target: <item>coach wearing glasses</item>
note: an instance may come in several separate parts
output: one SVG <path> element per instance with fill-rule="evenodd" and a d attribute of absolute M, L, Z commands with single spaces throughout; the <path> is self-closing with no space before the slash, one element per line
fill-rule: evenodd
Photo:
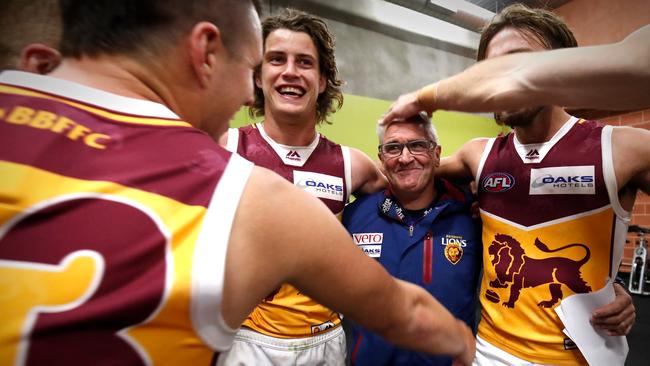
<path fill-rule="evenodd" d="M 451 312 L 474 329 L 477 299 L 476 290 L 480 271 L 481 241 L 479 224 L 473 219 L 470 210 L 472 199 L 470 194 L 446 181 L 434 177 L 440 160 L 440 149 L 435 129 L 426 115 L 419 115 L 408 120 L 396 122 L 377 128 L 380 143 L 378 155 L 389 183 L 389 188 L 384 191 L 359 198 L 344 210 L 343 223 L 351 234 L 355 243 L 368 255 L 379 261 L 393 276 L 418 285 L 426 289 Z M 401 349 L 390 344 L 383 339 L 358 325 L 353 325 L 351 351 L 352 365 L 451 365 L 451 359 L 443 356 L 432 356 Z M 381 317 L 381 309 L 377 309 L 376 316 Z"/>

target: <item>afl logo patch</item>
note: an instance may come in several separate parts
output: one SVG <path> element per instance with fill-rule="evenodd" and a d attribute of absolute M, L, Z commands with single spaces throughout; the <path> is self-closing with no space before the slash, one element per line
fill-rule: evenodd
<path fill-rule="evenodd" d="M 445 248 L 444 253 L 446 258 L 453 264 L 456 265 L 461 259 L 463 255 L 463 250 L 462 246 L 458 243 L 450 243 L 445 246 Z"/>
<path fill-rule="evenodd" d="M 507 173 L 495 172 L 497 173 L 492 173 L 485 177 L 482 182 L 482 187 L 484 191 L 489 192 L 495 193 L 504 192 L 508 190 L 514 186 L 515 180 L 513 176 Z"/>

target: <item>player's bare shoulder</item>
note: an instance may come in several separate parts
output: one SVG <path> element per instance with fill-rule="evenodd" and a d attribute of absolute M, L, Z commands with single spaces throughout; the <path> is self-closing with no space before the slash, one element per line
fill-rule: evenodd
<path fill-rule="evenodd" d="M 475 138 L 469 141 L 462 146 L 459 151 L 465 164 L 471 171 L 473 176 L 475 177 L 478 169 L 479 164 L 485 148 L 487 144 L 490 139 L 488 138 L 482 137 L 480 138 Z"/>
<path fill-rule="evenodd" d="M 460 184 L 470 183 L 475 178 L 483 150 L 485 147 L 488 139 L 484 138 L 478 138 L 469 141 L 462 146 L 455 152 L 449 156 L 442 158 L 436 173 L 437 176 L 453 181 Z"/>
<path fill-rule="evenodd" d="M 485 147 L 489 140 L 489 138 L 485 137 L 475 138 L 470 140 L 461 147 L 461 148 L 465 153 L 474 155 L 477 154 L 482 154 Z"/>

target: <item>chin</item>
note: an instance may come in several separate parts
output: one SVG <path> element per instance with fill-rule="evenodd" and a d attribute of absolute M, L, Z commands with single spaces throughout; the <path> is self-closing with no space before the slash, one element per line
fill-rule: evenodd
<path fill-rule="evenodd" d="M 531 125 L 537 116 L 543 109 L 545 107 L 537 107 L 535 108 L 530 108 L 517 111 L 513 112 L 503 112 L 495 113 L 494 116 L 496 121 L 512 128 L 517 127 L 523 127 Z"/>
<path fill-rule="evenodd" d="M 418 190 L 420 183 L 419 181 L 410 181 L 408 182 L 396 182 L 393 186 L 398 188 L 399 190 L 409 192 Z"/>
<path fill-rule="evenodd" d="M 286 104 L 278 106 L 277 110 L 281 113 L 291 115 L 299 115 L 304 113 L 305 109 L 302 105 L 295 105 L 291 104 L 289 105 Z"/>
<path fill-rule="evenodd" d="M 311 116 L 316 114 L 310 114 L 307 109 L 302 106 L 294 105 L 279 105 L 281 106 L 276 106 L 275 111 L 275 115 L 282 118 L 295 119 L 300 118 L 305 119 Z"/>

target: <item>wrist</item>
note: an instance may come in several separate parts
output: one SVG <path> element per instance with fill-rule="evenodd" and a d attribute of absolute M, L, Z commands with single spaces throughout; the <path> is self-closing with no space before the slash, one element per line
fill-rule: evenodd
<path fill-rule="evenodd" d="M 438 97 L 438 92 L 439 82 L 426 86 L 420 89 L 417 93 L 417 101 L 419 106 L 427 112 L 431 112 L 438 109 L 436 104 Z"/>
<path fill-rule="evenodd" d="M 458 352 L 455 356 L 457 357 L 463 354 L 467 351 L 467 346 L 465 334 L 468 331 L 466 330 L 467 326 L 466 323 L 459 319 L 456 319 L 458 328 L 457 333 L 458 334 L 462 337 L 460 342 L 457 343 L 461 346 L 461 347 Z"/>

